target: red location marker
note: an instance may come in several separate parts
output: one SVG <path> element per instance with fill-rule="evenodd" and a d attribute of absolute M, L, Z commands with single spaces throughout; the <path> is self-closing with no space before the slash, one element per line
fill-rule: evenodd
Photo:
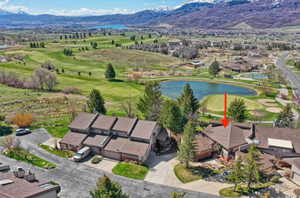
<path fill-rule="evenodd" d="M 224 119 L 220 121 L 223 123 L 225 129 L 229 124 L 230 122 L 227 118 L 227 93 L 225 93 L 224 96 Z"/>

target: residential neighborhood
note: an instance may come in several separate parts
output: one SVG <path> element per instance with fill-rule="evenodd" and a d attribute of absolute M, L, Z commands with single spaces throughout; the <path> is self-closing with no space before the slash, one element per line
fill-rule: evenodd
<path fill-rule="evenodd" d="M 300 3 L 296 0 L 185 0 L 157 1 L 153 0 L 75 1 L 61 0 L 27 1 L 0 0 L 0 198 L 214 198 L 223 197 L 246 198 L 300 198 L 300 19 Z"/>

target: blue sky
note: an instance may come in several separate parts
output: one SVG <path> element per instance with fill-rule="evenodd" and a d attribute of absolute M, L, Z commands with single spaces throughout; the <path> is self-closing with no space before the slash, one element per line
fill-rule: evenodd
<path fill-rule="evenodd" d="M 17 11 L 23 11 L 34 14 L 38 14 L 45 13 L 61 15 L 98 15 L 116 13 L 129 13 L 141 10 L 148 9 L 152 9 L 166 7 L 173 8 L 185 2 L 187 0 L 0 0 L 0 9 L 16 12 Z"/>

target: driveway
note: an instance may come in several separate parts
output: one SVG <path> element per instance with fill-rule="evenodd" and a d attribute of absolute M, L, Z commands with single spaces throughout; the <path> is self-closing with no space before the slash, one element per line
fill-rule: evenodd
<path fill-rule="evenodd" d="M 91 162 L 93 158 L 92 158 L 88 161 L 83 163 L 86 165 L 94 168 L 96 168 L 102 170 L 109 173 L 112 173 L 112 169 L 120 162 L 113 160 L 104 158 L 102 161 L 97 164 L 95 164 L 91 163 Z"/>
<path fill-rule="evenodd" d="M 173 154 L 161 156 L 157 156 L 156 157 L 154 153 L 151 153 L 149 160 L 146 162 L 150 169 L 145 179 L 145 181 L 146 181 L 158 184 L 162 184 L 179 188 L 201 192 L 209 193 L 210 194 L 219 195 L 219 191 L 220 189 L 228 187 L 233 185 L 223 183 L 215 182 L 210 182 L 203 180 L 199 180 L 185 184 L 178 180 L 173 170 L 174 168 L 179 162 L 176 158 L 176 154 Z"/>
<path fill-rule="evenodd" d="M 0 154 L 0 162 L 11 166 L 12 170 L 22 166 L 25 170 L 30 170 L 35 173 L 38 179 L 54 181 L 60 184 L 62 189 L 60 196 L 62 198 L 85 198 L 89 197 L 89 191 L 95 188 L 96 182 L 99 177 L 106 175 L 121 185 L 124 191 L 129 194 L 131 198 L 168 198 L 172 191 L 183 192 L 187 192 L 186 198 L 217 198 L 218 196 L 200 192 L 195 192 L 195 190 L 188 190 L 171 186 L 152 183 L 153 182 L 134 180 L 114 175 L 106 171 L 91 167 L 81 163 L 75 163 L 47 152 L 37 146 L 51 138 L 51 137 L 46 130 L 35 130 L 32 134 L 25 136 L 19 137 L 23 146 L 30 148 L 30 151 L 40 157 L 57 164 L 57 168 L 51 170 L 47 170 L 36 167 L 29 164 L 17 161 L 6 157 Z M 108 170 L 108 162 L 106 164 Z M 200 189 L 198 185 L 196 189 Z"/>

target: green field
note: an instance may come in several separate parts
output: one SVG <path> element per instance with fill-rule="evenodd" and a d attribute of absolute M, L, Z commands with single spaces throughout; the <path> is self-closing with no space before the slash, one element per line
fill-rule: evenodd
<path fill-rule="evenodd" d="M 129 37 L 136 33 L 129 33 L 125 36 L 117 35 L 104 36 L 99 34 L 85 39 L 72 39 L 62 40 L 51 37 L 51 40 L 45 41 L 47 48 L 29 48 L 29 43 L 24 43 L 13 49 L 4 50 L 0 51 L 1 55 L 13 55 L 24 56 L 24 61 L 14 59 L 7 63 L 0 63 L 0 70 L 10 71 L 18 73 L 21 77 L 26 78 L 32 75 L 35 69 L 40 68 L 43 63 L 50 61 L 59 72 L 57 72 L 57 78 L 59 83 L 55 88 L 55 92 L 44 92 L 38 91 L 17 89 L 1 85 L 0 86 L 1 93 L 0 98 L 0 114 L 6 115 L 6 120 L 9 122 L 16 112 L 24 111 L 32 113 L 35 119 L 32 128 L 46 128 L 53 136 L 61 138 L 68 132 L 68 126 L 72 118 L 70 113 L 73 106 L 78 113 L 82 111 L 90 90 L 95 88 L 100 90 L 105 100 L 109 115 L 124 115 L 121 107 L 122 101 L 131 100 L 134 104 L 143 93 L 144 85 L 141 83 L 148 80 L 179 79 L 189 79 L 204 80 L 214 82 L 234 84 L 251 88 L 255 88 L 259 93 L 258 82 L 252 81 L 234 80 L 221 77 L 212 79 L 208 72 L 207 68 L 194 69 L 183 67 L 178 67 L 170 69 L 170 66 L 182 63 L 181 59 L 157 53 L 134 50 L 130 50 L 125 47 L 135 43 Z M 246 104 L 250 111 L 263 111 L 262 119 L 272 120 L 277 115 L 269 113 L 264 110 L 265 107 L 252 98 L 245 97 Z M 221 96 L 210 96 L 202 103 L 207 105 L 210 113 L 222 114 L 223 109 Z M 117 73 L 117 81 L 109 81 L 104 78 L 104 73 L 109 62 L 113 65 Z M 136 41 L 146 43 L 152 43 L 156 39 L 160 42 L 164 42 L 170 40 L 170 38 L 164 37 L 158 37 L 148 38 L 145 34 L 143 40 L 138 36 Z M 81 89 L 81 95 L 66 95 L 61 92 L 66 88 L 75 88 Z M 137 82 L 128 79 L 135 73 L 143 74 L 141 81 Z M 67 48 L 73 50 L 73 56 L 66 56 L 62 51 Z M 161 73 L 172 71 L 179 72 L 175 75 L 158 75 Z M 93 49 L 89 43 L 98 42 L 98 49 Z M 115 43 L 122 44 L 121 48 L 111 44 L 113 39 Z M 90 50 L 78 50 L 83 47 L 88 47 Z M 229 102 L 234 99 L 230 95 Z M 187 72 L 184 76 L 181 72 Z M 271 84 L 272 88 L 276 85 Z"/>

